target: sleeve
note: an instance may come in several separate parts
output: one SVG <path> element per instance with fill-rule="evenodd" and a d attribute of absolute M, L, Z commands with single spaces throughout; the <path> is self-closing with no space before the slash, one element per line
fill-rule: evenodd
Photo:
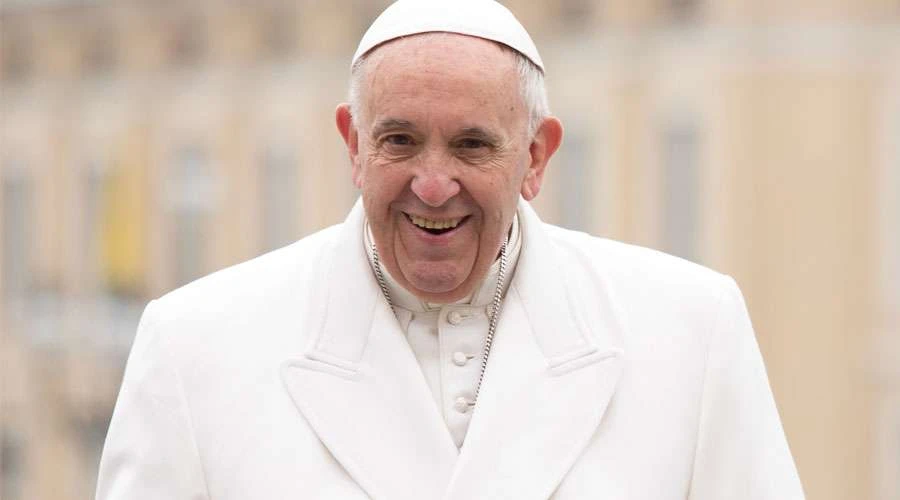
<path fill-rule="evenodd" d="M 199 455 L 195 444 L 190 415 L 177 369 L 167 357 L 163 336 L 157 330 L 155 311 L 158 303 L 152 301 L 144 311 L 127 364 L 124 377 L 106 439 L 100 464 L 96 500 L 208 500 L 208 495 Z"/>
<path fill-rule="evenodd" d="M 742 296 L 735 282 L 729 277 L 710 339 L 701 404 L 698 437 L 689 500 L 803 500 L 804 495 L 782 427 L 770 387 L 762 358 Z"/>

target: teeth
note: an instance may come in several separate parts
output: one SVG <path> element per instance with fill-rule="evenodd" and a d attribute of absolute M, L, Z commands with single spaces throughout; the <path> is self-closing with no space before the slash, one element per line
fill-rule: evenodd
<path fill-rule="evenodd" d="M 409 215 L 411 222 L 418 227 L 430 229 L 445 229 L 454 228 L 461 222 L 462 218 L 457 218 L 445 220 L 433 220 L 411 215 Z"/>

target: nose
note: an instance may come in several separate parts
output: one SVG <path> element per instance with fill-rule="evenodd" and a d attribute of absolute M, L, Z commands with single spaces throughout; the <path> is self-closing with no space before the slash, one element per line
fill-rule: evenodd
<path fill-rule="evenodd" d="M 460 186 L 457 180 L 451 175 L 450 170 L 446 168 L 438 163 L 429 162 L 429 165 L 423 165 L 415 174 L 411 184 L 411 188 L 413 192 L 422 202 L 431 207 L 440 207 L 459 193 Z"/>

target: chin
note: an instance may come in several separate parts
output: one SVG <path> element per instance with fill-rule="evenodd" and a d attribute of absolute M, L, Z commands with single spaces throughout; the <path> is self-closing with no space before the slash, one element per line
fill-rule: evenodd
<path fill-rule="evenodd" d="M 468 275 L 462 277 L 453 269 L 442 269 L 440 264 L 428 263 L 419 265 L 408 274 L 404 274 L 416 295 L 420 295 L 428 301 L 441 302 L 450 302 L 458 300 L 468 295 L 471 290 L 466 290 L 466 279 Z"/>

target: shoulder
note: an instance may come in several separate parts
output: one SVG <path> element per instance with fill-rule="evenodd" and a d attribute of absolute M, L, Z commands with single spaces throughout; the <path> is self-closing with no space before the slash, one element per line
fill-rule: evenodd
<path fill-rule="evenodd" d="M 642 378 L 664 376 L 672 380 L 692 381 L 685 386 L 694 387 L 700 380 L 713 339 L 720 339 L 717 345 L 734 347 L 753 340 L 752 331 L 740 291 L 732 278 L 701 265 L 658 251 L 550 226 L 546 228 L 558 257 L 565 261 L 569 283 L 580 297 L 587 315 L 593 314 L 598 323 L 614 318 L 623 339 L 623 345 L 631 364 Z"/>
<path fill-rule="evenodd" d="M 325 229 L 287 246 L 210 274 L 169 292 L 155 300 L 148 306 L 141 321 L 159 341 L 170 346 L 172 351 L 195 357 L 208 354 L 213 343 L 219 351 L 230 348 L 236 351 L 247 349 L 248 354 L 271 344 L 275 349 L 291 347 L 284 342 L 297 342 L 297 323 L 304 313 L 305 297 L 314 292 L 308 285 L 314 281 L 318 265 L 333 245 L 340 230 L 340 225 Z M 264 337 L 271 342 L 260 342 Z"/>
<path fill-rule="evenodd" d="M 654 282 L 671 282 L 685 284 L 693 281 L 701 285 L 707 282 L 720 283 L 726 276 L 709 268 L 682 258 L 649 248 L 594 236 L 583 232 L 570 230 L 549 224 L 544 224 L 544 228 L 557 250 L 566 258 L 575 259 L 583 264 L 605 269 L 616 274 L 627 276 L 640 281 L 648 279 Z"/>
<path fill-rule="evenodd" d="M 656 250 L 590 235 L 586 233 L 569 230 L 544 223 L 544 228 L 560 258 L 576 273 L 583 273 L 601 282 L 601 286 L 618 297 L 626 308 L 638 313 L 644 313 L 653 309 L 660 311 L 670 308 L 684 312 L 707 312 L 716 306 L 725 292 L 736 289 L 734 281 L 728 276 L 693 262 Z"/>
<path fill-rule="evenodd" d="M 177 314 L 187 308 L 192 315 L 197 313 L 197 307 L 221 309 L 238 303 L 252 302 L 257 299 L 267 300 L 275 291 L 280 290 L 314 270 L 316 263 L 339 231 L 340 224 L 320 231 L 286 246 L 210 274 L 169 292 L 157 299 L 159 306 L 169 310 L 171 314 Z"/>

